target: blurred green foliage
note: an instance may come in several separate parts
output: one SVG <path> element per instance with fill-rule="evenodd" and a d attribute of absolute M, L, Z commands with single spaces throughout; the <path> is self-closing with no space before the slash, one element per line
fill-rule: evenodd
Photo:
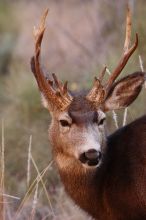
<path fill-rule="evenodd" d="M 70 81 L 70 87 L 73 89 L 90 88 L 93 76 L 102 70 L 104 64 L 106 63 L 110 70 L 114 69 L 115 65 L 118 61 L 121 54 L 124 38 L 125 9 L 126 1 L 123 4 L 118 1 L 89 1 L 71 1 L 67 4 L 63 1 L 44 1 L 40 6 L 39 1 L 1 1 L 0 4 L 0 102 L 0 118 L 4 120 L 5 134 L 5 164 L 6 168 L 5 179 L 5 186 L 9 193 L 15 194 L 24 195 L 26 190 L 27 158 L 30 134 L 32 137 L 32 153 L 39 169 L 41 170 L 46 167 L 51 159 L 51 148 L 48 138 L 48 125 L 50 122 L 50 117 L 47 111 L 41 105 L 40 96 L 33 76 L 30 69 L 29 61 L 32 54 L 32 50 L 33 39 L 28 37 L 32 29 L 33 24 L 38 21 L 38 14 L 40 15 L 48 3 L 56 13 L 50 15 L 61 21 L 60 15 L 64 22 L 71 20 L 73 15 L 74 20 L 78 19 L 71 29 L 76 30 L 71 39 L 67 31 L 60 28 L 53 22 L 48 36 L 52 41 L 46 44 L 50 50 L 49 54 L 45 52 L 46 59 L 43 63 L 48 63 L 51 70 L 56 71 L 61 74 L 62 79 Z M 138 54 L 142 55 L 144 67 L 146 66 L 145 60 L 146 50 L 146 32 L 145 25 L 146 13 L 145 0 L 133 1 L 133 18 L 134 28 L 139 34 L 140 43 L 137 51 L 130 60 L 122 75 L 141 69 L 139 66 Z M 146 111 L 146 91 L 144 90 L 136 101 L 128 110 L 128 122 L 145 113 Z M 57 201 L 59 179 L 54 170 L 50 170 L 48 176 L 47 187 L 52 196 L 52 201 Z M 81 13 L 80 9 L 85 9 L 84 15 L 92 28 L 90 38 L 90 42 L 85 39 L 85 45 L 77 34 L 83 31 L 83 35 L 89 33 L 82 29 L 84 25 L 84 19 L 77 18 Z M 109 132 L 116 130 L 111 113 L 107 116 L 107 122 Z M 118 113 L 118 121 L 120 126 L 122 126 L 123 115 L 123 111 Z M 36 177 L 36 170 L 31 166 L 31 181 Z M 70 14 L 66 14 L 64 19 L 63 6 L 66 13 L 70 10 Z M 71 42 L 72 47 L 68 49 L 67 41 Z M 101 29 L 99 27 L 99 33 L 96 33 L 96 28 L 102 24 Z M 82 20 L 77 29 L 75 29 L 80 20 Z M 96 12 L 93 2 L 96 2 Z M 86 57 L 84 51 L 89 52 Z M 59 30 L 60 34 L 53 33 Z M 98 12 L 100 16 L 96 18 Z M 97 26 L 95 21 L 99 21 Z M 67 24 L 71 27 L 71 22 Z M 78 51 L 73 51 L 75 47 Z M 55 38 L 56 43 L 54 43 L 54 36 Z M 25 26 L 28 28 L 26 32 Z M 94 44 L 91 46 L 92 40 Z M 76 45 L 77 40 L 79 41 Z"/>

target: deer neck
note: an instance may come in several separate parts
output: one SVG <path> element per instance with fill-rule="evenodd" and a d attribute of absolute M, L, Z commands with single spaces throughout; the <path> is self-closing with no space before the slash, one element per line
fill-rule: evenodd
<path fill-rule="evenodd" d="M 57 164 L 61 178 L 62 181 L 65 187 L 65 189 L 70 196 L 75 202 L 81 208 L 94 217 L 98 215 L 100 216 L 100 215 L 102 208 L 102 201 L 100 201 L 102 197 L 101 195 L 102 193 L 102 188 L 100 185 L 102 177 L 99 173 L 104 173 L 96 170 L 97 169 L 88 169 L 84 167 L 83 167 L 81 163 L 75 159 L 59 153 L 59 154 L 55 155 L 55 160 Z M 97 190 L 100 189 L 100 191 Z"/>

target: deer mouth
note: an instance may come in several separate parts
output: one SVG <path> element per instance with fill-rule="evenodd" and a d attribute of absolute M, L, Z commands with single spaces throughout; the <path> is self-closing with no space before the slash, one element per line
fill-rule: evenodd
<path fill-rule="evenodd" d="M 80 162 L 89 166 L 99 166 L 99 165 L 101 161 L 102 156 L 101 152 L 94 149 L 92 149 L 88 150 L 89 151 L 83 153 L 80 155 L 79 160 L 82 161 Z"/>

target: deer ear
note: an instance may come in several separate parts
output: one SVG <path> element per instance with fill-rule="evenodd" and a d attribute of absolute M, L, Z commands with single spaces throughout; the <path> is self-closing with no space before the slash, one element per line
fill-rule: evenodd
<path fill-rule="evenodd" d="M 146 78 L 146 73 L 142 72 L 136 72 L 123 78 L 114 84 L 108 93 L 105 101 L 103 105 L 104 112 L 105 111 L 107 111 L 119 109 L 126 107 L 132 103 L 136 98 L 139 94 L 142 88 L 142 86 Z"/>

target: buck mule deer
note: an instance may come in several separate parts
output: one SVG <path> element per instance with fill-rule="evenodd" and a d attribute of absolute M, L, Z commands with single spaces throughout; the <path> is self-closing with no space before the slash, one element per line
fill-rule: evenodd
<path fill-rule="evenodd" d="M 119 63 L 105 84 L 102 83 L 105 69 L 100 73 L 99 78 L 95 78 L 93 86 L 90 91 L 78 94 L 72 95 L 67 86 L 67 82 L 63 85 L 57 78 L 54 73 L 52 79 L 47 79 L 42 71 L 40 63 L 40 58 L 41 44 L 45 29 L 45 21 L 47 14 L 47 10 L 42 18 L 40 25 L 34 30 L 35 42 L 35 53 L 31 61 L 32 71 L 35 77 L 42 96 L 44 106 L 48 109 L 52 116 L 52 120 L 49 132 L 50 139 L 53 147 L 53 155 L 59 170 L 61 178 L 66 190 L 76 204 L 84 210 L 94 218 L 100 220 L 139 220 L 146 219 L 146 116 L 136 120 L 130 124 L 118 130 L 114 133 L 107 137 L 105 133 L 105 112 L 126 107 L 134 101 L 140 92 L 144 83 L 146 75 L 144 72 L 136 72 L 125 77 L 115 82 L 116 79 L 137 47 L 138 43 L 138 35 L 136 34 L 135 43 L 129 49 L 131 28 L 130 11 L 128 11 L 127 19 L 125 45 L 123 55 Z"/>

